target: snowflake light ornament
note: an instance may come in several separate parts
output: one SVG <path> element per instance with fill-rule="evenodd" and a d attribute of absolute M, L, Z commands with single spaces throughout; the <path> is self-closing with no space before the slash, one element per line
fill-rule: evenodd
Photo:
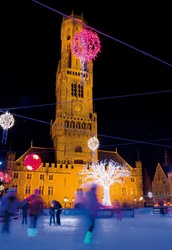
<path fill-rule="evenodd" d="M 95 151 L 99 146 L 99 140 L 94 136 L 88 140 L 88 147 L 93 151 Z"/>
<path fill-rule="evenodd" d="M 94 136 L 88 140 L 88 146 L 92 151 L 92 165 L 94 162 L 95 158 L 96 150 L 99 146 L 99 140 Z"/>
<path fill-rule="evenodd" d="M 0 124 L 3 129 L 3 132 L 2 143 L 6 144 L 8 132 L 9 131 L 7 130 L 13 126 L 15 121 L 13 115 L 11 115 L 7 110 L 6 113 L 0 116 Z"/>
<path fill-rule="evenodd" d="M 153 198 L 153 193 L 152 192 L 148 192 L 148 196 L 149 198 Z"/>

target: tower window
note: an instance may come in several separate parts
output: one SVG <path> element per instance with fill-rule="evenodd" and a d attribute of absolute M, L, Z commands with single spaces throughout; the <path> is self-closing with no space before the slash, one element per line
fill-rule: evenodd
<path fill-rule="evenodd" d="M 76 96 L 76 84 L 72 83 L 71 88 L 71 94 L 72 96 Z"/>
<path fill-rule="evenodd" d="M 75 152 L 82 152 L 82 147 L 81 146 L 77 146 L 75 149 Z"/>
<path fill-rule="evenodd" d="M 71 86 L 71 95 L 76 97 L 80 97 L 83 98 L 83 85 L 82 84 L 72 83 Z"/>

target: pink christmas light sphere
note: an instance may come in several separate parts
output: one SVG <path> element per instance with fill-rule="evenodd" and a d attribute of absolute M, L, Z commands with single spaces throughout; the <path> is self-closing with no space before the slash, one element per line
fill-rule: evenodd
<path fill-rule="evenodd" d="M 84 28 L 81 32 L 76 33 L 73 38 L 71 47 L 72 53 L 78 57 L 82 62 L 89 61 L 95 58 L 97 54 L 100 50 L 100 42 L 99 38 L 96 33 L 91 31 Z"/>
<path fill-rule="evenodd" d="M 8 172 L 4 172 L 4 183 L 10 183 L 12 180 L 12 175 Z"/>
<path fill-rule="evenodd" d="M 0 172 L 0 181 L 4 181 L 4 173 L 2 172 Z"/>
<path fill-rule="evenodd" d="M 5 183 L 10 183 L 12 180 L 12 176 L 9 172 L 3 171 L 1 171 L 0 174 L 0 181 L 4 182 Z"/>
<path fill-rule="evenodd" d="M 26 156 L 24 160 L 24 164 L 27 169 L 32 171 L 33 169 L 33 171 L 38 169 L 40 166 L 42 162 L 41 158 L 36 154 L 30 154 Z"/>

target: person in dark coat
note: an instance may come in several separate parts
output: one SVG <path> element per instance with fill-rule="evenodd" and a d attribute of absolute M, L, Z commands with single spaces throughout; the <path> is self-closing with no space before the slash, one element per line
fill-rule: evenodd
<path fill-rule="evenodd" d="M 55 211 L 54 204 L 51 202 L 49 209 L 49 213 L 50 217 L 49 225 L 53 224 L 51 223 L 53 222 L 55 226 Z"/>
<path fill-rule="evenodd" d="M 56 200 L 54 200 L 53 199 L 52 204 L 54 204 L 54 208 L 56 211 L 55 215 L 56 219 L 56 223 L 59 225 L 61 225 L 61 221 L 60 216 L 62 211 L 62 207 L 61 203 Z"/>
<path fill-rule="evenodd" d="M 10 221 L 12 216 L 16 214 L 19 208 L 19 203 L 20 205 L 19 199 L 17 197 L 16 192 L 17 192 L 16 188 L 9 188 L 6 192 L 2 197 L 1 202 L 1 209 L 3 216 L 3 222 L 2 233 L 7 232 L 5 233 L 9 233 L 10 231 Z"/>
<path fill-rule="evenodd" d="M 163 217 L 165 213 L 164 205 L 164 202 L 161 198 L 158 202 L 158 204 L 160 208 L 160 213 Z"/>
<path fill-rule="evenodd" d="M 22 226 L 23 224 L 27 225 L 28 214 L 29 204 L 28 199 L 25 199 L 21 202 L 20 207 L 22 211 L 21 213 L 22 217 Z"/>

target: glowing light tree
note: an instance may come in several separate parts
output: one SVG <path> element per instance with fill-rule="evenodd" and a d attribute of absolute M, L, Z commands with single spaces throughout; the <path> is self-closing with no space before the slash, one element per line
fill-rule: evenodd
<path fill-rule="evenodd" d="M 103 199 L 102 204 L 106 206 L 112 206 L 110 198 L 110 186 L 116 182 L 120 184 L 122 184 L 125 182 L 126 178 L 130 176 L 130 172 L 126 167 L 125 165 L 121 165 L 117 162 L 110 160 L 107 164 L 107 160 L 96 163 L 94 163 L 90 166 L 86 166 L 79 174 L 84 182 L 93 182 L 103 187 Z"/>
<path fill-rule="evenodd" d="M 78 32 L 74 35 L 71 46 L 71 49 L 72 53 L 78 57 L 80 59 L 81 65 L 82 75 L 81 73 L 82 79 L 82 84 L 84 81 L 84 71 L 88 71 L 87 68 L 88 61 L 89 61 L 93 60 L 96 56 L 99 51 L 100 53 L 100 42 L 99 38 L 96 33 L 85 28 Z"/>
<path fill-rule="evenodd" d="M 2 143 L 6 144 L 8 133 L 8 129 L 12 127 L 13 126 L 15 121 L 13 115 L 11 115 L 7 110 L 6 113 L 0 116 L 0 124 L 3 129 L 3 132 Z"/>

